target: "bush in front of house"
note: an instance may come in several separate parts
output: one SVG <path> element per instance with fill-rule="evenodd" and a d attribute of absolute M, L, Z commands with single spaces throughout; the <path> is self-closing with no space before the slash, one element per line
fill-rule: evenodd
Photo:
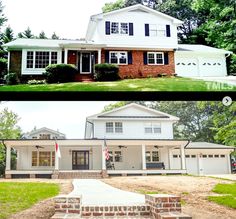
<path fill-rule="evenodd" d="M 45 76 L 46 80 L 46 82 L 50 84 L 55 83 L 64 83 L 71 82 L 75 81 L 75 77 L 77 72 L 78 72 L 77 68 L 73 65 L 67 64 L 54 64 L 47 66 L 45 70 L 47 71 L 43 74 Z"/>
<path fill-rule="evenodd" d="M 4 80 L 4 76 L 7 72 L 7 59 L 3 58 L 0 58 L 0 84 L 2 84 Z"/>
<path fill-rule="evenodd" d="M 105 64 L 96 64 L 95 67 L 95 76 L 94 74 L 95 80 L 100 81 L 115 81 L 120 79 L 119 72 L 119 67 L 116 65 L 104 63 Z"/>
<path fill-rule="evenodd" d="M 19 84 L 19 79 L 17 73 L 9 73 L 4 76 L 4 80 L 5 80 L 7 85 L 15 85 Z"/>

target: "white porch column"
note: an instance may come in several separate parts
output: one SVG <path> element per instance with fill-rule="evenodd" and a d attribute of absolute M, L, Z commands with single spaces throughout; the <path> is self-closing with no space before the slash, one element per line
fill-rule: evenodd
<path fill-rule="evenodd" d="M 203 175 L 203 171 L 202 162 L 202 154 L 197 154 L 198 166 L 198 173 L 199 175 Z"/>
<path fill-rule="evenodd" d="M 168 157 L 169 165 L 169 169 L 173 168 L 172 167 L 172 151 L 169 147 L 168 152 Z"/>
<path fill-rule="evenodd" d="M 56 146 L 55 148 L 55 171 L 58 171 L 59 169 L 59 159 L 58 155 L 56 151 Z"/>
<path fill-rule="evenodd" d="M 106 170 L 106 165 L 105 152 L 105 142 L 103 142 L 102 145 L 102 170 Z"/>
<path fill-rule="evenodd" d="M 68 64 L 68 49 L 65 49 L 64 54 L 64 64 Z"/>
<path fill-rule="evenodd" d="M 99 49 L 98 52 L 98 64 L 101 64 L 101 49 Z"/>
<path fill-rule="evenodd" d="M 8 146 L 6 148 L 6 170 L 11 170 L 11 148 L 12 147 Z"/>
<path fill-rule="evenodd" d="M 142 145 L 142 169 L 145 170 L 146 170 L 146 146 L 144 145 Z"/>
<path fill-rule="evenodd" d="M 11 61 L 10 56 L 10 51 L 8 51 L 8 61 L 7 65 L 8 63 L 7 70 L 10 71 L 10 59 Z"/>
<path fill-rule="evenodd" d="M 181 146 L 180 150 L 181 158 L 181 169 L 186 169 L 185 155 L 185 151 L 184 146 Z"/>

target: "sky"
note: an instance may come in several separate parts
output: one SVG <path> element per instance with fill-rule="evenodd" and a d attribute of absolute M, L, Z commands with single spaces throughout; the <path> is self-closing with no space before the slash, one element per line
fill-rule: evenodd
<path fill-rule="evenodd" d="M 21 118 L 18 124 L 21 128 L 24 133 L 33 130 L 34 127 L 39 128 L 46 127 L 54 130 L 58 130 L 66 135 L 67 139 L 79 139 L 84 138 L 84 134 L 86 117 L 99 113 L 104 109 L 104 106 L 116 102 L 106 101 L 86 101 L 70 101 L 66 102 L 62 101 L 52 101 L 48 102 L 44 101 L 11 101 L 7 102 L 1 102 L 0 107 L 0 111 L 5 108 L 7 108 L 17 114 Z"/>
<path fill-rule="evenodd" d="M 16 36 L 19 32 L 23 32 L 28 27 L 30 27 L 34 35 L 38 35 L 43 29 L 47 36 L 50 37 L 54 31 L 59 37 L 64 38 L 73 39 L 77 39 L 85 37 L 86 32 L 89 19 L 91 15 L 101 13 L 102 11 L 102 7 L 108 2 L 114 2 L 117 0 L 90 0 L 88 1 L 78 0 L 15 0 L 2 0 L 2 2 L 5 7 L 3 12 L 8 19 L 7 25 L 10 25 Z"/>

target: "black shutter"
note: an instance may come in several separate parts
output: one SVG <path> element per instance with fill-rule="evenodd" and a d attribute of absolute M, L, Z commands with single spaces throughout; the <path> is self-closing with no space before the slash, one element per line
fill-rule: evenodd
<path fill-rule="evenodd" d="M 166 35 L 167 37 L 171 37 L 170 25 L 166 25 Z"/>
<path fill-rule="evenodd" d="M 110 23 L 111 22 L 107 21 L 105 23 L 105 33 L 106 35 L 110 35 Z"/>
<path fill-rule="evenodd" d="M 109 51 L 105 51 L 105 63 L 109 63 Z"/>
<path fill-rule="evenodd" d="M 168 52 L 165 52 L 164 55 L 164 64 L 167 65 L 169 64 L 169 57 Z"/>
<path fill-rule="evenodd" d="M 132 64 L 132 51 L 129 51 L 128 54 L 128 64 Z"/>
<path fill-rule="evenodd" d="M 143 53 L 144 65 L 147 65 L 148 63 L 148 61 L 147 52 L 145 52 Z"/>
<path fill-rule="evenodd" d="M 145 24 L 145 36 L 149 36 L 150 35 L 149 30 L 149 24 Z"/>
<path fill-rule="evenodd" d="M 129 35 L 132 36 L 134 35 L 133 28 L 133 23 L 129 23 Z"/>

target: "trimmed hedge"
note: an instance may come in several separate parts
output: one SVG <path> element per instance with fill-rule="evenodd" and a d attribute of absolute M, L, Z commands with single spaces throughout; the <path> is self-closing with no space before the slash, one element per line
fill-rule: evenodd
<path fill-rule="evenodd" d="M 105 64 L 96 64 L 95 67 L 95 76 L 94 74 L 95 80 L 100 81 L 115 81 L 120 79 L 119 72 L 119 67 L 116 65 L 104 63 Z"/>
<path fill-rule="evenodd" d="M 5 80 L 7 85 L 15 85 L 19 84 L 19 79 L 17 74 L 15 73 L 9 73 L 5 75 L 4 80 Z"/>
<path fill-rule="evenodd" d="M 45 76 L 47 83 L 51 84 L 54 83 L 64 83 L 71 82 L 75 81 L 75 77 L 77 72 L 78 72 L 77 68 L 73 65 L 67 64 L 54 64 L 47 66 L 45 70 L 47 71 L 46 72 L 42 74 Z"/>
<path fill-rule="evenodd" d="M 2 75 L 6 74 L 7 70 L 7 59 L 3 58 L 0 58 L 0 76 L 4 76 Z"/>

